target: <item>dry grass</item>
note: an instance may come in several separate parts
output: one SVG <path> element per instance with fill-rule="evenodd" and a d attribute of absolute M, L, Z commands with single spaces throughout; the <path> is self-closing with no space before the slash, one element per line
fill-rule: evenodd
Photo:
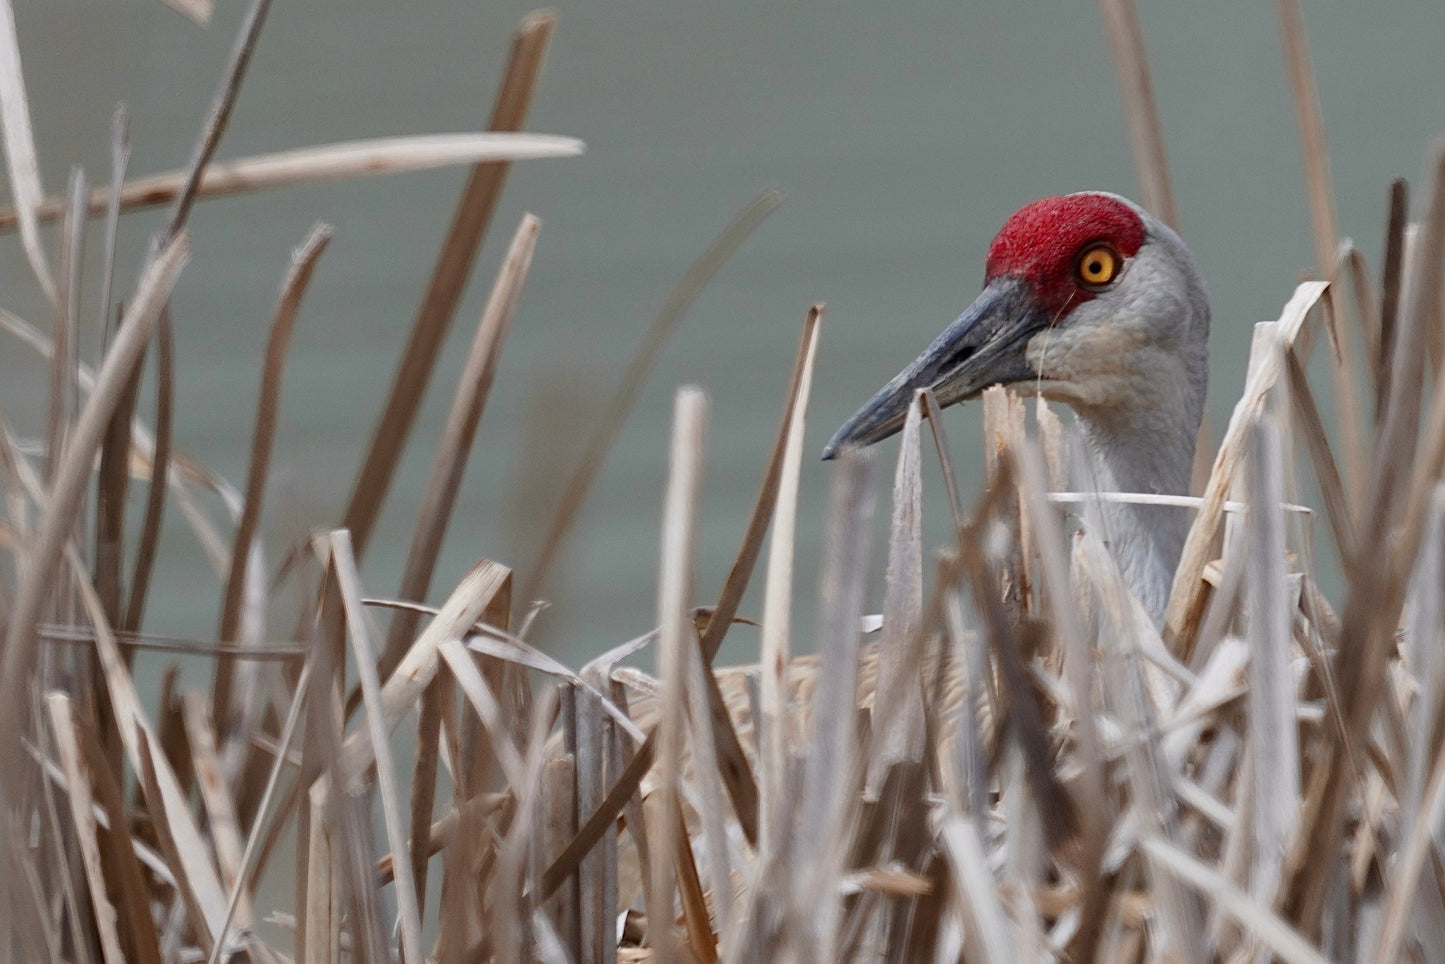
<path fill-rule="evenodd" d="M 1071 505 L 1116 493 L 1060 494 L 1069 456 L 1058 418 L 994 389 L 984 399 L 990 478 L 977 505 L 961 505 L 935 400 L 921 394 L 905 425 L 892 491 L 882 619 L 862 612 L 880 466 L 851 452 L 835 471 L 813 656 L 792 638 L 794 531 L 807 404 L 823 309 L 809 310 L 756 505 L 727 581 L 707 608 L 692 575 L 708 401 L 697 388 L 678 392 L 659 568 L 658 629 L 573 671 L 533 648 L 513 622 L 513 573 L 504 563 L 480 559 L 435 610 L 422 605 L 541 226 L 523 218 L 476 329 L 396 593 L 368 593 L 357 568 L 512 160 L 575 152 L 575 141 L 521 134 L 554 18 L 533 14 L 519 28 L 487 134 L 325 147 L 222 166 L 211 163 L 267 7 L 258 0 L 247 19 L 190 166 L 175 175 L 127 181 L 124 115 L 117 115 L 110 186 L 42 198 L 9 5 L 0 17 L 0 123 L 16 205 L 0 222 L 14 228 L 57 321 L 52 339 L 1 313 L 4 330 L 51 360 L 47 451 L 35 458 L 0 424 L 6 573 L 0 677 L 1 958 L 21 960 L 610 960 L 1445 960 L 1445 659 L 1445 487 L 1445 396 L 1437 368 L 1445 221 L 1445 146 L 1437 148 L 1425 217 L 1412 233 L 1396 186 L 1379 286 L 1357 251 L 1341 247 L 1298 4 L 1279 4 L 1324 278 L 1299 284 L 1275 321 L 1257 326 L 1247 381 L 1199 499 L 1162 633 L 1130 596 L 1098 536 L 1069 524 Z M 217 192 L 441 164 L 474 164 L 340 527 L 317 535 L 273 575 L 257 538 L 290 332 L 329 231 L 319 224 L 292 257 L 262 364 L 249 474 L 241 491 L 171 451 L 169 294 L 187 259 L 189 206 Z M 182 644 L 215 660 L 213 688 L 141 700 L 129 671 L 136 646 L 180 644 L 141 633 L 160 514 L 177 506 L 225 576 L 217 639 Z M 539 588 L 660 347 L 711 274 L 779 201 L 764 193 L 708 247 L 657 316 L 569 486 L 523 600 Z M 1104 3 L 1150 203 L 1174 219 L 1165 155 L 1132 6 Z M 80 244 L 89 216 L 105 216 L 101 301 L 125 314 L 93 371 L 74 351 Z M 138 203 L 172 203 L 173 216 L 133 291 L 111 293 L 116 218 Z M 711 665 L 750 582 L 763 581 L 760 665 L 722 670 Z M 957 537 L 930 555 L 922 539 L 920 471 L 933 450 L 942 464 Z M 311 601 L 298 646 L 263 642 L 274 599 L 296 590 Z M 285 837 L 295 839 L 295 905 L 281 908 L 255 887 Z M 1317 328 L 1326 327 L 1336 424 L 1325 425 L 1306 369 Z M 1332 556 L 1342 564 L 1344 592 L 1333 606 L 1321 593 L 1311 560 Z M 128 534 L 121 508 L 130 484 L 147 486 L 145 523 Z M 158 391 L 153 409 L 138 396 L 139 374 L 154 341 Z M 195 500 L 200 488 L 224 493 L 235 517 L 218 523 Z M 46 218 L 62 222 L 55 274 L 38 228 Z M 414 758 L 394 755 L 391 736 L 403 725 L 416 734 Z M 655 674 L 618 665 L 651 647 Z M 260 917 L 282 924 L 290 940 L 262 940 Z M 1293 504 L 1314 486 L 1319 508 Z"/>

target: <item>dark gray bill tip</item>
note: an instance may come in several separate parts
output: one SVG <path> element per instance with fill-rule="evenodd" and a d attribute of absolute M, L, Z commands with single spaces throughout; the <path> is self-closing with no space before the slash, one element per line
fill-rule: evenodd
<path fill-rule="evenodd" d="M 902 428 L 913 394 L 902 380 L 905 372 L 878 393 L 849 418 L 835 433 L 824 448 L 822 458 L 827 461 L 837 458 L 848 448 L 865 448 L 896 433 Z"/>
<path fill-rule="evenodd" d="M 881 397 L 875 397 L 839 428 L 824 448 L 821 458 L 826 461 L 838 458 L 849 448 L 863 449 L 895 433 L 902 426 L 903 417 L 891 411 L 895 406 L 885 404 Z"/>
<path fill-rule="evenodd" d="M 989 282 L 971 305 L 938 335 L 922 354 L 889 381 L 839 428 L 822 452 L 825 460 L 836 458 L 849 445 L 868 446 L 899 432 L 919 389 L 932 389 L 941 407 L 973 397 L 991 384 L 1007 384 L 1034 377 L 1023 350 L 1030 335 L 1052 323 L 1051 315 L 1041 310 L 1028 285 L 1014 277 L 1001 277 Z"/>

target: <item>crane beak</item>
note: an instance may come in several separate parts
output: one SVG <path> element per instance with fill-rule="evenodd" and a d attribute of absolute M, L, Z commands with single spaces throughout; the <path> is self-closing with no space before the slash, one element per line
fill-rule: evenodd
<path fill-rule="evenodd" d="M 989 283 L 975 301 L 931 343 L 918 358 L 886 384 L 838 430 L 822 452 L 825 460 L 834 458 L 847 445 L 869 445 L 899 432 L 917 390 L 931 389 L 942 407 L 977 396 L 987 387 L 1035 378 L 1025 358 L 1025 347 L 1032 336 L 1050 325 L 1051 316 L 1040 308 L 1029 286 L 1019 278 L 1001 277 Z"/>

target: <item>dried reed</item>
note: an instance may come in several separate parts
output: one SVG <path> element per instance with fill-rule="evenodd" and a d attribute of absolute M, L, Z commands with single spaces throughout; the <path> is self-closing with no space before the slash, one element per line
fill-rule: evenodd
<path fill-rule="evenodd" d="M 991 389 L 984 402 L 990 480 L 973 508 L 961 504 L 935 399 L 922 392 L 906 421 L 893 483 L 882 619 L 862 614 L 876 476 L 871 457 L 849 452 L 835 474 L 813 656 L 797 656 L 791 635 L 798 480 L 822 306 L 809 311 L 754 511 L 716 605 L 697 609 L 693 570 L 708 400 L 697 388 L 678 393 L 659 564 L 658 629 L 572 671 L 532 647 L 512 623 L 512 570 L 480 559 L 435 610 L 424 606 L 456 494 L 538 239 L 539 221 L 523 218 L 480 320 L 440 445 L 396 600 L 368 596 L 358 565 L 512 161 L 578 152 L 578 142 L 520 133 L 555 18 L 537 13 L 520 26 L 487 134 L 340 145 L 222 164 L 212 162 L 267 5 L 258 0 L 246 21 L 190 166 L 175 174 L 126 182 L 125 117 L 116 116 L 109 187 L 43 198 L 9 3 L 0 4 L 0 122 L 16 209 L 5 213 L 58 320 L 53 339 L 3 312 L 0 327 L 51 361 L 44 463 L 0 424 L 6 571 L 0 668 L 0 958 L 90 961 L 405 959 L 596 960 L 1445 960 L 1445 661 L 1438 655 L 1445 632 L 1445 396 L 1435 353 L 1445 244 L 1445 146 L 1437 149 L 1425 218 L 1412 236 L 1401 184 L 1393 188 L 1381 279 L 1340 239 L 1298 3 L 1279 4 L 1323 280 L 1303 282 L 1255 336 L 1248 377 L 1200 498 L 1163 500 L 1195 515 L 1162 632 L 1130 596 L 1097 534 L 1070 525 L 1069 504 L 1133 493 L 1061 493 L 1067 452 L 1059 420 L 1041 404 L 1031 438 L 1023 401 Z M 263 363 L 248 478 L 242 491 L 170 451 L 172 358 L 165 305 L 189 254 L 188 207 L 217 193 L 434 165 L 474 164 L 353 490 L 345 527 L 315 537 L 272 579 L 259 534 L 288 340 L 328 231 L 319 225 L 292 257 Z M 523 598 L 539 590 L 658 350 L 707 279 L 779 200 L 764 193 L 705 251 L 658 314 L 559 506 Z M 221 574 L 218 640 L 176 642 L 141 631 L 160 513 L 178 506 Z M 166 202 L 174 212 L 96 365 L 82 364 L 73 335 L 86 216 L 106 216 L 101 302 L 110 319 L 117 218 L 139 205 Z M 1138 22 L 1128 0 L 1103 2 L 1150 206 L 1176 217 Z M 214 687 L 142 702 L 129 671 L 135 645 L 203 652 L 215 660 Z M 758 667 L 712 666 L 757 566 L 770 526 Z M 930 450 L 938 454 L 956 534 L 936 555 L 924 552 L 921 477 Z M 281 909 L 255 886 L 282 835 L 295 838 L 296 905 Z M 296 644 L 265 644 L 261 631 L 288 580 L 311 602 Z M 1325 423 L 1306 361 L 1318 325 L 1330 326 L 1332 424 Z M 1344 573 L 1339 616 L 1318 587 L 1313 539 L 1327 540 Z M 128 534 L 119 509 L 132 482 L 148 486 L 146 522 Z M 136 389 L 153 338 L 159 394 L 148 417 Z M 195 500 L 200 489 L 221 493 L 236 521 L 220 527 Z M 37 226 L 64 218 L 55 276 Z M 416 758 L 398 758 L 390 741 L 400 725 L 416 728 Z M 1291 497 L 1316 484 L 1328 527 Z M 294 927 L 294 942 L 261 937 L 262 918 Z M 653 645 L 656 675 L 618 664 Z M 209 16 L 208 2 L 171 0 L 195 18 Z M 93 489 L 95 544 L 83 547 Z M 120 560 L 137 555 L 127 595 Z"/>

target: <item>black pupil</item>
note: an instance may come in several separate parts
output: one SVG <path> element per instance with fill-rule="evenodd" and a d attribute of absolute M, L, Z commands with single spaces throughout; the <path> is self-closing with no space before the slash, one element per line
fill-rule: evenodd
<path fill-rule="evenodd" d="M 1103 266 L 1102 262 L 1098 260 L 1094 260 L 1089 263 L 1089 273 L 1093 275 L 1103 274 Z"/>

